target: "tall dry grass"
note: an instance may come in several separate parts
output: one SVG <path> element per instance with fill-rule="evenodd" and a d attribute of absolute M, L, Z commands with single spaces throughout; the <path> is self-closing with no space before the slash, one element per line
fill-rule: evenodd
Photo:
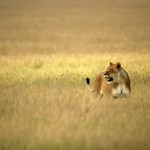
<path fill-rule="evenodd" d="M 83 1 L 64 0 L 60 1 L 56 0 L 32 1 L 7 0 L 0 2 L 0 82 L 0 149 L 65 149 L 63 150 L 77 149 L 149 149 L 150 129 L 150 116 L 149 103 L 150 95 L 149 91 L 150 85 L 150 55 L 149 50 L 150 46 L 149 17 L 149 9 L 150 3 L 147 1 L 136 0 L 108 1 L 97 1 L 81 0 Z M 96 75 L 107 68 L 110 61 L 115 62 L 120 61 L 123 67 L 128 72 L 131 79 L 132 90 L 131 95 L 128 99 L 119 99 L 97 98 L 89 92 L 86 86 L 85 79 L 88 76 L 93 81 Z"/>
<path fill-rule="evenodd" d="M 112 61 L 120 59 L 122 60 L 122 65 L 129 73 L 132 85 L 132 92 L 129 99 L 116 99 L 118 100 L 104 98 L 100 99 L 93 96 L 88 90 L 85 83 L 85 79 L 88 75 L 92 80 L 97 73 L 98 73 L 108 66 L 108 61 L 112 60 L 110 55 L 105 54 L 103 55 L 94 55 L 91 57 L 90 55 L 70 56 L 55 55 L 50 57 L 44 56 L 30 56 L 23 58 L 2 57 L 1 62 L 0 83 L 1 83 L 0 108 L 0 112 L 1 116 L 0 121 L 0 128 L 1 132 L 0 139 L 0 143 L 1 149 L 101 149 L 149 149 L 149 140 L 150 136 L 149 132 L 149 105 L 150 107 L 149 99 L 150 95 L 148 90 L 150 81 L 149 74 L 149 56 L 136 54 L 133 59 L 132 53 L 127 55 L 124 60 L 120 54 L 116 54 Z M 143 66 L 139 67 L 144 60 Z"/>

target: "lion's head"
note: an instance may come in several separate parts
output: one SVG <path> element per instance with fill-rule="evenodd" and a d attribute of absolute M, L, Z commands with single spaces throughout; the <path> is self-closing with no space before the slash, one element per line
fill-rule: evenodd
<path fill-rule="evenodd" d="M 114 64 L 110 62 L 110 65 L 106 70 L 104 74 L 105 78 L 106 78 L 108 83 L 111 83 L 113 81 L 117 81 L 119 79 L 120 75 L 121 64 L 118 62 L 115 64 Z"/>

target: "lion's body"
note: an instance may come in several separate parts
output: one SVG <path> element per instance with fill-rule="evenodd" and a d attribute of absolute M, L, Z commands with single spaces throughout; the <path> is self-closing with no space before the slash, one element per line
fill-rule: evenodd
<path fill-rule="evenodd" d="M 107 72 L 103 72 L 98 75 L 95 80 L 94 90 L 90 90 L 96 93 L 96 95 L 100 94 L 101 96 L 106 95 L 113 96 L 115 98 L 122 96 L 124 96 L 128 97 L 130 94 L 131 89 L 130 84 L 130 80 L 128 75 L 126 71 L 120 66 L 118 70 L 116 67 L 116 64 L 112 64 L 114 65 L 110 65 L 106 71 Z M 112 71 L 112 69 L 116 70 L 112 73 L 114 74 L 108 72 Z M 108 82 L 108 78 L 109 80 L 111 77 L 112 81 L 110 82 Z M 107 73 L 107 78 L 106 76 Z M 88 85 L 89 87 L 89 84 Z"/>

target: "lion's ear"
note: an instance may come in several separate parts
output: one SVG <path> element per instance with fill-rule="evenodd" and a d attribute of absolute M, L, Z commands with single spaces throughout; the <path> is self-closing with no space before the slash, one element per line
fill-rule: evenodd
<path fill-rule="evenodd" d="M 117 69 L 120 69 L 121 68 L 121 64 L 122 63 L 118 62 L 116 64 Z"/>
<path fill-rule="evenodd" d="M 111 63 L 110 61 L 110 66 L 113 65 L 112 61 Z"/>

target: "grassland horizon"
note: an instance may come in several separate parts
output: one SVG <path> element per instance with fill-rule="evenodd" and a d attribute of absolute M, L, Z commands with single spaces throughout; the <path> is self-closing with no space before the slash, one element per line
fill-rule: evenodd
<path fill-rule="evenodd" d="M 146 0 L 120 0 L 110 1 L 84 0 L 80 1 L 68 0 L 36 0 L 38 1 L 30 0 L 23 1 L 15 0 L 0 1 L 0 82 L 0 150 L 11 150 L 32 149 L 39 150 L 43 149 L 72 150 L 80 149 L 85 150 L 109 149 L 116 150 L 149 150 L 150 148 L 150 125 L 150 100 L 150 50 L 150 27 L 149 29 L 150 19 L 149 13 L 150 7 L 150 3 Z M 94 78 L 108 67 L 110 61 L 115 63 L 119 61 L 124 69 L 128 72 L 131 80 L 131 94 L 129 98 L 120 98 L 115 100 L 110 98 L 102 98 L 96 97 L 88 91 L 85 79 L 89 76 L 93 87 Z"/>

